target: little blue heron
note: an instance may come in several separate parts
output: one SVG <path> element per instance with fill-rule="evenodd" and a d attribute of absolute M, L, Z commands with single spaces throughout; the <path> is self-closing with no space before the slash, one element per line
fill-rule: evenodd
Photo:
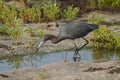
<path fill-rule="evenodd" d="M 81 38 L 86 41 L 86 45 L 85 43 L 82 47 L 78 48 L 76 44 L 74 43 L 76 49 L 75 50 L 75 54 L 74 52 L 73 58 L 74 60 L 77 56 L 78 54 L 80 59 L 80 56 L 78 52 L 79 50 L 86 46 L 89 42 L 88 40 L 83 37 L 88 34 L 90 32 L 94 30 L 98 29 L 98 25 L 94 24 L 90 24 L 83 22 L 70 22 L 65 24 L 64 24 L 60 26 L 60 30 L 58 35 L 57 36 L 49 34 L 46 34 L 43 38 L 39 45 L 37 46 L 36 53 L 42 45 L 47 41 L 49 40 L 53 43 L 55 44 L 58 43 L 63 40 L 68 39 L 74 40 L 78 38 Z"/>

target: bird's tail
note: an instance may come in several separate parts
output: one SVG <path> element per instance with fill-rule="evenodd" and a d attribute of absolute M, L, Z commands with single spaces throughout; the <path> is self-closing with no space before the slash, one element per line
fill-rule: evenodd
<path fill-rule="evenodd" d="M 90 25 L 90 29 L 91 28 L 94 30 L 99 28 L 100 27 L 96 24 L 88 24 Z"/>

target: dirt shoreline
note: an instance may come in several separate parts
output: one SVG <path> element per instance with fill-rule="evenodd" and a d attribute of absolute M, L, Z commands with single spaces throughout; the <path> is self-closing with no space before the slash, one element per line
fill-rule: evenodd
<path fill-rule="evenodd" d="M 96 63 L 92 62 L 78 62 L 80 63 L 76 62 L 59 62 L 45 65 L 41 67 L 30 67 L 17 70 L 11 71 L 7 73 L 1 74 L 0 76 L 0 80 L 119 80 L 120 78 L 120 62 L 118 61 L 111 61 L 107 62 Z"/>

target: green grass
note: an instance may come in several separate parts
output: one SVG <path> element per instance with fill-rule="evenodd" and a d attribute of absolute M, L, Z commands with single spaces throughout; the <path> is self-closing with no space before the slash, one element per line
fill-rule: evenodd
<path fill-rule="evenodd" d="M 47 73 L 39 72 L 38 75 L 41 79 L 44 79 L 48 77 L 48 74 Z"/>
<path fill-rule="evenodd" d="M 19 9 L 19 15 L 18 13 L 19 17 L 19 18 L 24 19 L 22 20 L 26 23 L 32 23 L 41 22 L 41 9 L 40 11 L 41 7 L 38 5 L 33 6 L 32 8 L 26 7 L 22 7 L 24 8 Z"/>
<path fill-rule="evenodd" d="M 90 4 L 91 9 L 92 8 L 96 8 L 96 4 L 95 0 L 89 0 Z"/>
<path fill-rule="evenodd" d="M 72 6 L 67 6 L 69 7 L 62 12 L 61 13 L 61 18 L 65 20 L 66 21 L 71 21 L 75 19 L 76 18 L 79 11 L 79 8 L 75 7 L 75 8 Z"/>
<path fill-rule="evenodd" d="M 12 25 L 14 26 L 9 27 L 5 25 L 0 25 L 0 33 L 2 33 L 2 36 L 6 37 L 11 36 L 12 39 L 16 45 L 19 43 L 19 39 L 21 36 L 23 32 L 23 28 L 21 26 L 21 20 L 19 19 L 15 19 L 13 24 Z"/>
<path fill-rule="evenodd" d="M 38 36 L 41 37 L 42 37 L 47 33 L 43 30 L 41 28 L 38 32 Z"/>
<path fill-rule="evenodd" d="M 103 7 L 120 7 L 120 0 L 98 0 L 98 6 Z"/>
<path fill-rule="evenodd" d="M 32 37 L 36 35 L 36 30 L 32 29 L 29 27 L 26 29 L 25 28 L 25 33 L 26 31 L 29 35 L 30 36 Z"/>
<path fill-rule="evenodd" d="M 44 14 L 43 15 L 46 21 L 52 21 L 56 20 L 59 16 L 59 10 L 60 12 L 59 6 L 55 1 L 54 3 L 50 1 L 49 1 L 43 4 L 43 12 Z"/>
<path fill-rule="evenodd" d="M 97 24 L 99 24 L 105 20 L 106 16 L 107 15 L 99 15 L 99 13 L 98 12 L 94 12 L 88 17 L 87 21 L 88 19 L 88 23 Z"/>
<path fill-rule="evenodd" d="M 17 28 L 12 28 L 14 27 L 10 28 L 7 30 L 7 32 L 12 38 L 12 40 L 14 40 L 15 45 L 18 45 L 20 37 L 21 37 L 23 33 L 23 29 L 19 27 Z"/>
<path fill-rule="evenodd" d="M 94 37 L 91 41 L 92 46 L 94 46 L 94 47 L 99 49 L 103 48 L 107 49 L 118 50 L 120 49 L 120 36 L 119 36 L 115 33 L 109 29 L 104 25 L 105 26 L 100 26 L 98 30 L 94 32 Z"/>
<path fill-rule="evenodd" d="M 90 6 L 90 7 L 95 8 L 114 8 L 114 9 L 118 7 L 119 9 L 120 7 L 120 0 L 89 0 Z"/>
<path fill-rule="evenodd" d="M 1 4 L 0 15 L 0 22 L 8 26 L 14 26 L 14 21 L 17 16 L 17 12 L 15 8 L 14 7 L 10 7 L 4 4 Z"/>

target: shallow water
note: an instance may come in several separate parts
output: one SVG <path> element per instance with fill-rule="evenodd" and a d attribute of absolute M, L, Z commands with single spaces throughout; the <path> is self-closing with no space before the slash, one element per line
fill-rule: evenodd
<path fill-rule="evenodd" d="M 59 62 L 64 61 L 64 57 L 65 57 L 67 53 L 67 61 L 73 61 L 72 56 L 73 58 L 73 53 L 75 52 L 71 51 L 68 51 L 66 54 L 66 51 L 64 51 L 62 52 L 46 53 L 41 53 L 33 54 L 18 56 L 9 57 L 3 60 L 0 60 L 0 73 L 5 72 L 16 69 L 30 66 L 42 66 L 42 65 L 51 63 L 55 62 Z M 120 54 L 114 51 L 102 50 L 98 50 L 84 49 L 80 51 L 79 52 L 81 56 L 81 58 L 80 62 L 85 62 L 89 61 L 93 62 L 104 61 L 115 60 L 119 60 L 120 58 Z"/>

